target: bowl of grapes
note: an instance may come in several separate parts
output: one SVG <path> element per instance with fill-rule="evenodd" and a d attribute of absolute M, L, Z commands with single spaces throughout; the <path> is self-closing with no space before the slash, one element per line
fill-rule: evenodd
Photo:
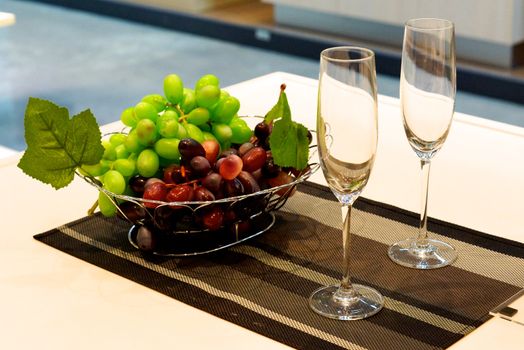
<path fill-rule="evenodd" d="M 163 81 L 164 95 L 156 94 L 147 95 L 135 105 L 124 110 L 121 115 L 121 122 L 126 126 L 122 131 L 104 135 L 101 139 L 103 154 L 98 163 L 80 166 L 75 172 L 99 191 L 97 206 L 104 216 L 120 218 L 129 224 L 128 237 L 130 244 L 146 254 L 177 257 L 191 256 L 214 252 L 248 240 L 270 229 L 276 220 L 273 212 L 281 208 L 294 193 L 298 184 L 306 180 L 318 168 L 318 164 L 310 162 L 312 150 L 312 133 L 302 125 L 292 121 L 284 84 L 279 87 L 278 101 L 265 116 L 239 116 L 240 101 L 221 88 L 217 76 L 209 74 L 202 76 L 192 88 L 186 87 L 178 75 L 170 73 Z"/>

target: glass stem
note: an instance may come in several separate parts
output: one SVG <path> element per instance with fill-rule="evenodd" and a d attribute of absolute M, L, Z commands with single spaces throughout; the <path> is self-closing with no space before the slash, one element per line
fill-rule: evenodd
<path fill-rule="evenodd" d="M 427 226 L 427 213 L 428 193 L 429 181 L 430 167 L 431 163 L 430 160 L 423 159 L 421 160 L 422 180 L 422 191 L 421 206 L 419 227 L 419 231 L 416 244 L 418 248 L 425 248 L 428 246 L 427 237 L 428 239 Z"/>
<path fill-rule="evenodd" d="M 351 218 L 352 204 L 343 205 L 343 209 L 348 209 L 344 219 L 343 226 L 343 275 L 340 286 L 334 296 L 336 299 L 340 299 L 346 302 L 351 302 L 357 295 L 355 291 L 352 286 L 350 279 L 350 274 L 351 266 L 350 262 L 351 240 L 350 228 L 351 222 Z"/>

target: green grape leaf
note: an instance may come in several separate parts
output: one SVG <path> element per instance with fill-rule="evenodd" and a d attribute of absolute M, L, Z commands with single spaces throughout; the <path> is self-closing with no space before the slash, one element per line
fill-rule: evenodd
<path fill-rule="evenodd" d="M 102 157 L 104 149 L 101 143 L 101 133 L 95 118 L 90 110 L 83 111 L 70 119 L 68 109 L 58 106 L 48 101 L 30 97 L 26 108 L 24 120 L 26 143 L 28 147 L 17 166 L 26 174 L 57 189 L 67 186 L 73 180 L 75 170 L 83 165 L 93 165 L 98 163 Z"/>
<path fill-rule="evenodd" d="M 270 147 L 272 152 L 274 163 L 282 167 L 292 167 L 301 170 L 307 167 L 309 156 L 309 146 L 308 131 L 306 127 L 301 124 L 292 121 L 290 108 L 285 93 L 281 87 L 281 91 L 278 102 L 266 116 L 273 120 L 280 118 L 274 124 L 269 140 Z"/>
<path fill-rule="evenodd" d="M 285 94 L 284 90 L 286 85 L 282 84 L 280 93 L 279 98 L 276 104 L 272 108 L 265 116 L 264 121 L 267 125 L 274 121 L 281 118 L 291 120 L 291 113 L 286 94 Z"/>
<path fill-rule="evenodd" d="M 309 155 L 309 141 L 307 136 L 308 130 L 301 124 L 285 119 L 280 119 L 275 124 L 269 140 L 274 162 L 276 164 L 282 167 L 292 167 L 301 170 L 307 167 Z"/>

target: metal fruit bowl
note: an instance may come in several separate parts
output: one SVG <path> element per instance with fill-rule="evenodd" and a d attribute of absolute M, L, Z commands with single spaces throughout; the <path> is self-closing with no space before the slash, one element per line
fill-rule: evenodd
<path fill-rule="evenodd" d="M 132 224 L 128 234 L 129 242 L 138 249 L 137 238 L 138 229 L 144 224 L 155 228 L 156 241 L 155 248 L 150 252 L 156 255 L 176 257 L 192 256 L 214 252 L 237 244 L 254 237 L 270 229 L 276 221 L 273 212 L 281 208 L 295 191 L 298 184 L 307 180 L 320 166 L 316 163 L 312 163 L 290 183 L 262 190 L 249 194 L 209 201 L 170 202 L 151 200 L 124 195 L 117 195 L 103 188 L 101 182 L 90 176 L 79 174 L 84 180 L 109 197 L 117 207 L 117 213 L 118 217 Z M 235 213 L 236 219 L 228 220 L 217 230 L 204 229 L 201 223 L 202 214 L 215 206 L 220 206 L 224 213 L 231 211 Z"/>

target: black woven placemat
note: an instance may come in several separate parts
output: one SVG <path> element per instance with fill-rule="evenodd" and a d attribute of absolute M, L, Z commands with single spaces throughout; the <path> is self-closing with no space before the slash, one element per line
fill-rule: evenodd
<path fill-rule="evenodd" d="M 35 236 L 38 240 L 74 256 L 229 321 L 299 349 L 438 349 L 448 347 L 485 321 L 490 310 L 519 291 L 524 284 L 524 245 L 435 220 L 428 222 L 432 236 L 439 236 L 455 245 L 459 252 L 459 259 L 451 266 L 437 270 L 423 271 L 404 268 L 392 263 L 387 256 L 387 246 L 395 241 L 416 235 L 417 215 L 397 208 L 360 198 L 353 213 L 352 281 L 377 288 L 385 296 L 385 307 L 376 315 L 368 319 L 351 322 L 326 319 L 310 311 L 307 300 L 311 292 L 323 285 L 335 283 L 340 279 L 341 259 L 341 214 L 339 205 L 327 188 L 312 184 L 302 184 L 299 190 L 277 214 L 277 222 L 271 230 L 248 242 L 213 254 L 193 258 L 173 259 L 143 256 L 127 242 L 128 224 L 118 219 L 108 219 L 96 214 Z"/>

